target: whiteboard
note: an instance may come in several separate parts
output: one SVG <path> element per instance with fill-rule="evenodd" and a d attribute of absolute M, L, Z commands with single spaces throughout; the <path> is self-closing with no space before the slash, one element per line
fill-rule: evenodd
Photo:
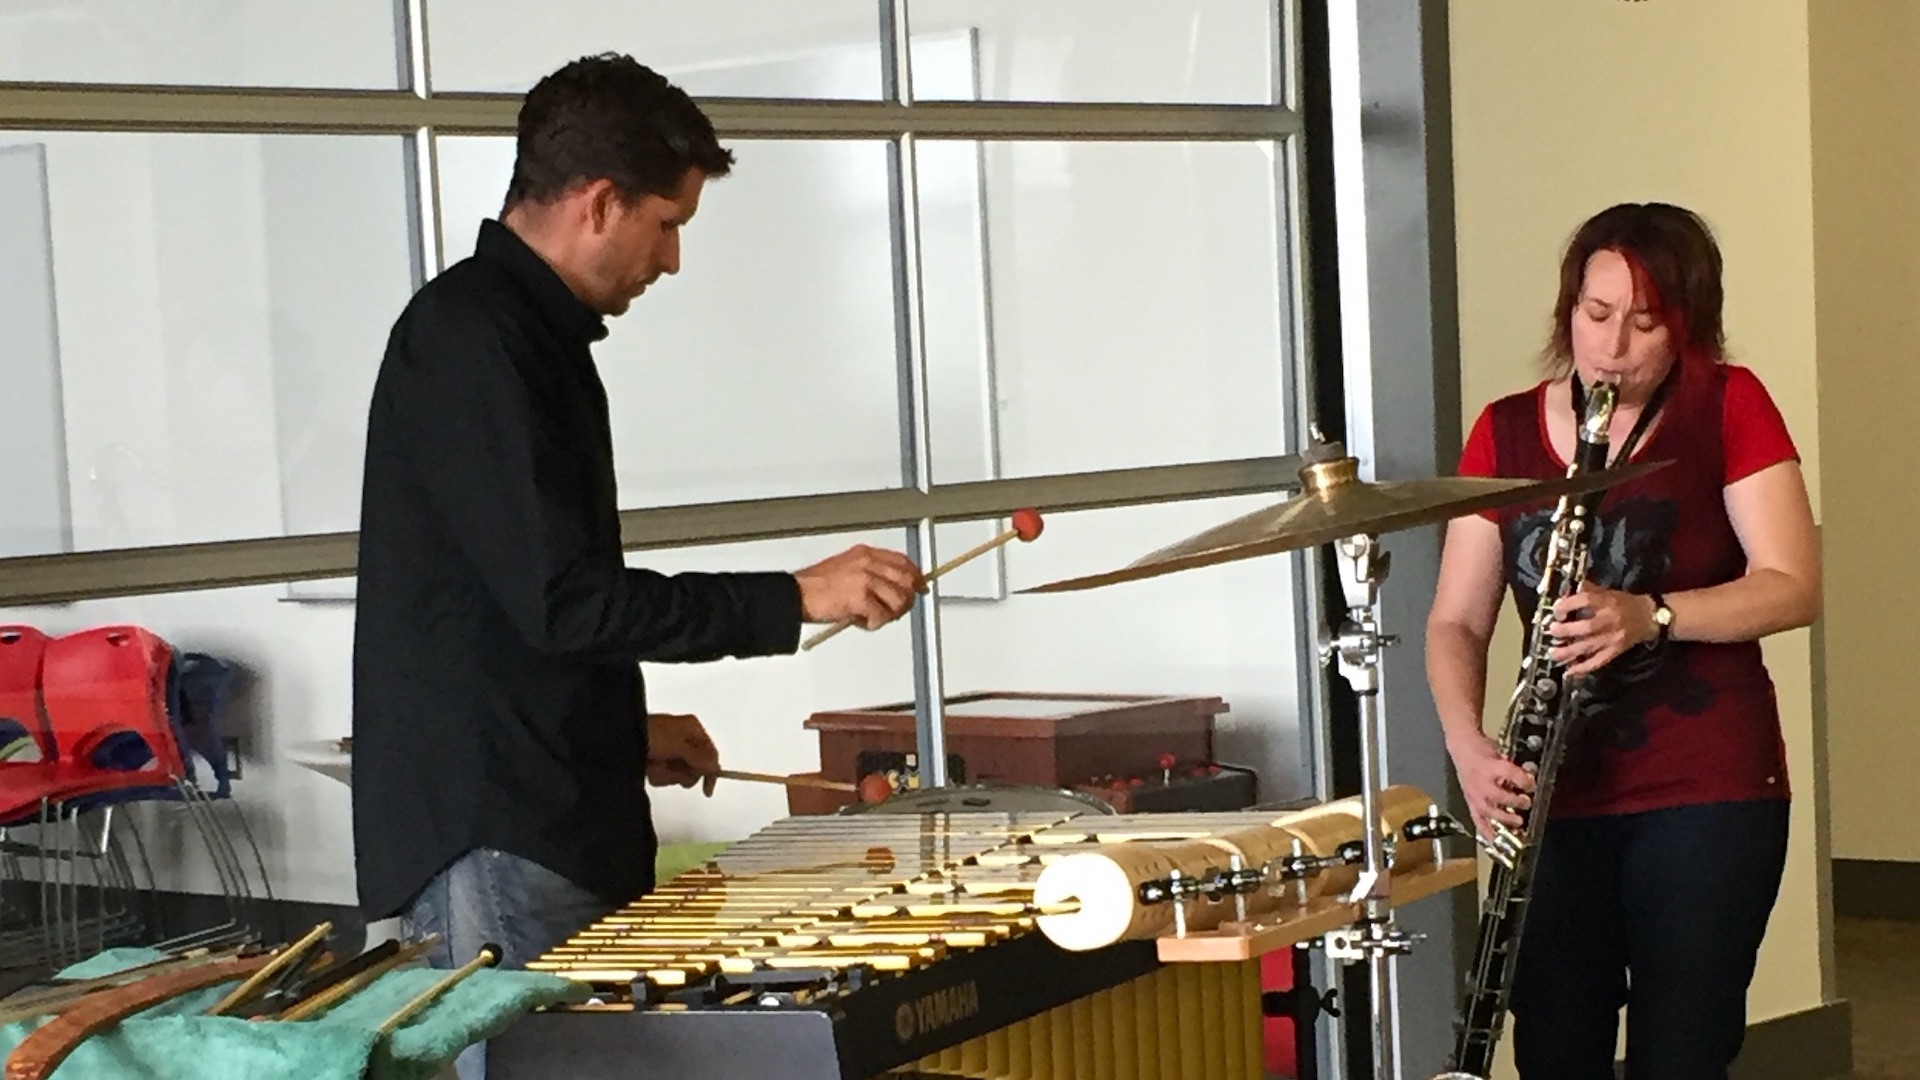
<path fill-rule="evenodd" d="M 0 464 L 0 558 L 68 552 L 73 548 L 68 484 L 45 150 L 41 145 L 0 146 Z"/>

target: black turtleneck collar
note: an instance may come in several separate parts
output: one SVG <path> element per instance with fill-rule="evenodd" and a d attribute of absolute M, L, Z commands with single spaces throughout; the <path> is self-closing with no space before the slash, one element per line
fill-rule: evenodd
<path fill-rule="evenodd" d="M 496 218 L 482 221 L 476 242 L 475 256 L 503 266 L 514 279 L 527 289 L 541 315 L 559 331 L 576 336 L 588 343 L 601 341 L 609 333 L 604 318 L 579 298 L 549 264 L 520 237 Z"/>

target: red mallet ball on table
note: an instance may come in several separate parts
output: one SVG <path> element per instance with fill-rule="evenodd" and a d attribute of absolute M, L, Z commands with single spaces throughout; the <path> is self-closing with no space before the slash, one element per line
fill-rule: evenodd
<path fill-rule="evenodd" d="M 861 802 L 868 804 L 878 804 L 887 800 L 893 793 L 892 784 L 885 775 L 878 773 L 870 773 L 861 779 L 858 785 L 858 792 Z"/>

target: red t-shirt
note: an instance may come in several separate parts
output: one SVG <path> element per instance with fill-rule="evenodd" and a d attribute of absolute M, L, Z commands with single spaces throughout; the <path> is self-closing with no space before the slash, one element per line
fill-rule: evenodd
<path fill-rule="evenodd" d="M 1632 648 L 1595 674 L 1593 697 L 1558 776 L 1550 805 L 1550 817 L 1636 812 L 1684 804 L 1788 797 L 1786 758 L 1772 682 L 1758 642 L 1716 643 L 1669 641 L 1665 646 Z M 1670 594 L 1720 584 L 1743 576 L 1748 562 L 1724 506 L 1724 487 L 1769 466 L 1799 457 L 1779 410 L 1757 377 L 1745 367 L 1719 364 L 1697 391 L 1667 404 L 1667 414 L 1633 452 L 1633 462 L 1669 459 L 1674 464 L 1609 489 L 1601 504 L 1588 575 L 1599 585 L 1636 593 Z M 1475 422 L 1460 459 L 1460 475 L 1547 479 L 1565 476 L 1568 467 L 1548 442 L 1544 383 L 1490 403 Z M 1505 573 L 1524 627 L 1530 626 L 1552 511 L 1552 505 L 1485 512 L 1502 527 Z"/>

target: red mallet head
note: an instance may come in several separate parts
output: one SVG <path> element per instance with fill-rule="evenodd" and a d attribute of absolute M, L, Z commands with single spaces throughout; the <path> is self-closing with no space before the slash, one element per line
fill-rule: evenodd
<path fill-rule="evenodd" d="M 871 773 L 859 780 L 858 793 L 862 802 L 868 804 L 878 804 L 883 802 L 893 794 L 892 784 L 885 775 L 878 773 Z"/>
<path fill-rule="evenodd" d="M 1015 510 L 1011 519 L 1012 528 L 1018 539 L 1024 542 L 1030 542 L 1039 537 L 1043 531 L 1044 523 L 1039 511 L 1029 508 Z"/>

